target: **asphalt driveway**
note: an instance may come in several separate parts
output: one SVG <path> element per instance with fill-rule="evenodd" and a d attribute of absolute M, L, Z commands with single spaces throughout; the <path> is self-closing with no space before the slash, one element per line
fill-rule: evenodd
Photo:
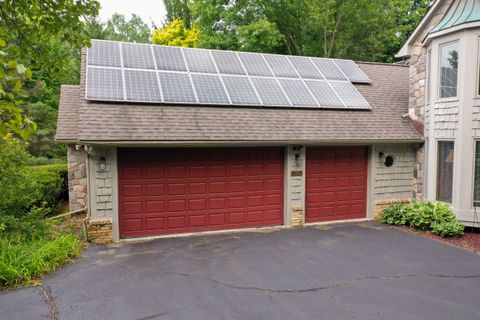
<path fill-rule="evenodd" d="M 93 246 L 86 250 L 84 258 L 49 276 L 40 287 L 31 287 L 0 294 L 0 319 L 182 319 L 243 319 L 480 319 L 480 256 L 448 245 L 402 232 L 373 222 L 276 231 L 182 238 L 163 239 L 142 243 L 105 246 Z"/>

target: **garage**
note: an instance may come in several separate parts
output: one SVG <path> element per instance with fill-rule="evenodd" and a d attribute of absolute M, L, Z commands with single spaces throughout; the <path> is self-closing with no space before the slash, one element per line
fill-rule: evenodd
<path fill-rule="evenodd" d="M 305 220 L 307 223 L 366 218 L 367 191 L 367 178 L 368 156 L 367 148 L 362 146 L 347 147 L 309 147 L 306 156 L 306 213 Z"/>
<path fill-rule="evenodd" d="M 162 149 L 118 148 L 119 217 L 120 236 L 124 238 L 168 234 L 279 225 L 283 225 L 284 163 L 284 148 L 178 148 Z"/>

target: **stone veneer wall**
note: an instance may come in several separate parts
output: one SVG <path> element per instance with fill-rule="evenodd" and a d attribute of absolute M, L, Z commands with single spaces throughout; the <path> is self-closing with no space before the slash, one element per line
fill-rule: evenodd
<path fill-rule="evenodd" d="M 437 9 L 435 15 L 423 26 L 423 30 L 418 34 L 416 39 L 411 48 L 411 55 L 409 59 L 409 113 L 416 116 L 422 122 L 424 122 L 423 116 L 424 114 L 426 85 L 427 49 L 423 46 L 422 42 L 428 34 L 429 30 L 441 20 L 454 0 L 441 1 L 442 2 Z"/>
<path fill-rule="evenodd" d="M 88 199 L 87 194 L 88 189 L 87 186 L 87 170 L 86 165 L 87 153 L 83 146 L 77 150 L 76 145 L 69 145 L 67 148 L 68 170 L 69 203 L 69 207 L 70 211 L 78 210 L 86 207 Z"/>
<path fill-rule="evenodd" d="M 411 48 L 411 54 L 408 61 L 409 65 L 409 114 L 412 119 L 423 124 L 423 134 L 427 135 L 429 130 L 427 119 L 431 111 L 429 110 L 426 102 L 427 70 L 427 48 L 423 46 L 422 42 L 425 38 L 431 28 L 441 21 L 451 4 L 455 0 L 442 1 L 435 13 L 423 27 L 423 30 L 418 34 L 416 39 Z M 425 152 L 422 145 L 418 150 L 415 157 L 415 168 L 417 172 L 415 176 L 414 184 L 414 197 L 418 199 L 422 199 L 424 195 L 424 181 L 423 172 Z M 447 120 L 441 125 L 447 127 L 452 127 L 451 121 Z M 451 113 L 447 116 L 453 116 Z M 420 170 L 423 174 L 420 175 Z"/>

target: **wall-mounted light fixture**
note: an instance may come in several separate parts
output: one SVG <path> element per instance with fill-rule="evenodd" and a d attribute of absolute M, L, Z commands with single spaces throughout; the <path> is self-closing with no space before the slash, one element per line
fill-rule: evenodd
<path fill-rule="evenodd" d="M 384 152 L 379 152 L 379 161 L 382 163 L 386 162 L 385 161 L 386 156 L 385 156 Z"/>
<path fill-rule="evenodd" d="M 102 156 L 101 158 L 100 156 L 99 163 L 99 170 L 101 171 L 105 171 L 106 169 L 106 160 L 104 156 Z"/>
<path fill-rule="evenodd" d="M 294 151 L 295 163 L 296 167 L 301 167 L 303 165 L 303 161 L 301 157 L 301 151 L 303 147 L 304 146 L 293 146 L 292 150 Z"/>

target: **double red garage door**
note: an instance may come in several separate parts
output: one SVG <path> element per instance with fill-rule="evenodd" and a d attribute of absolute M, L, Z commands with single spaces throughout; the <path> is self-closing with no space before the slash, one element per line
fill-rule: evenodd
<path fill-rule="evenodd" d="M 283 224 L 284 166 L 284 148 L 198 148 L 180 149 L 118 149 L 119 181 L 119 216 L 121 237 L 129 237 L 212 230 L 279 225 Z"/>
<path fill-rule="evenodd" d="M 279 225 L 283 224 L 284 180 L 284 148 L 197 148 L 183 149 L 119 149 L 118 154 L 119 178 L 119 216 L 121 237 L 129 237 L 238 228 Z M 361 218 L 366 217 L 367 181 L 367 149 L 363 147 L 309 147 L 307 151 L 306 168 L 306 203 L 305 218 L 306 222 L 317 222 Z"/>

